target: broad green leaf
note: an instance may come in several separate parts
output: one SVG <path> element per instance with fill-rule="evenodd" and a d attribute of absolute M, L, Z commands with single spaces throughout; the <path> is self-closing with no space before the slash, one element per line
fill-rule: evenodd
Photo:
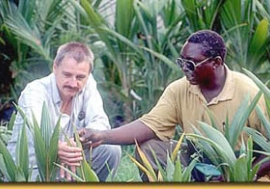
<path fill-rule="evenodd" d="M 18 112 L 24 120 L 25 120 L 26 124 L 30 130 L 33 130 L 34 127 L 33 126 L 27 117 L 24 112 L 19 106 L 15 104 L 15 106 Z"/>
<path fill-rule="evenodd" d="M 53 179 L 55 179 L 56 170 L 55 167 L 54 162 L 57 162 L 58 154 L 58 145 L 60 130 L 60 124 L 61 116 L 59 116 L 59 118 L 53 131 L 52 135 L 50 139 L 50 145 L 48 150 L 47 159 L 48 157 L 48 162 L 46 162 L 50 165 L 47 165 L 48 171 L 47 169 L 47 174 L 50 174 L 51 176 L 50 180 L 53 181 Z"/>
<path fill-rule="evenodd" d="M 145 155 L 140 148 L 136 140 L 135 143 L 136 144 L 137 150 L 142 161 L 144 165 L 150 173 L 153 178 L 155 178 L 155 180 L 157 180 L 156 175 L 150 163 Z"/>
<path fill-rule="evenodd" d="M 177 65 L 165 56 L 162 54 L 150 49 L 146 47 L 142 47 L 143 49 L 150 53 L 154 56 L 158 58 L 170 67 L 175 70 L 179 69 Z"/>
<path fill-rule="evenodd" d="M 50 143 L 50 139 L 53 132 L 52 123 L 50 117 L 49 111 L 47 106 L 45 102 L 44 102 L 42 106 L 42 113 L 40 123 L 40 129 L 41 135 L 44 141 L 45 146 L 45 150 L 48 151 Z"/>
<path fill-rule="evenodd" d="M 255 175 L 252 175 L 253 163 L 253 141 L 252 136 L 249 136 L 247 143 L 247 165 L 246 165 L 247 167 L 248 181 L 253 181 Z"/>
<path fill-rule="evenodd" d="M 38 124 L 36 123 L 38 122 L 34 122 L 33 128 L 34 130 L 33 134 L 34 144 L 36 159 L 39 172 L 40 177 L 42 181 L 46 181 L 47 161 L 47 153 L 43 153 L 46 152 L 45 143 L 43 138 Z M 33 116 L 33 120 L 36 120 L 34 113 Z"/>
<path fill-rule="evenodd" d="M 25 122 L 24 122 L 20 135 L 18 139 L 18 142 L 16 148 L 19 148 L 19 157 L 17 156 L 19 163 L 20 164 L 18 164 L 22 171 L 26 179 L 28 179 L 29 173 L 28 175 L 29 169 L 29 163 L 28 146 L 28 141 L 26 133 L 26 127 Z"/>
<path fill-rule="evenodd" d="M 13 160 L 12 156 L 11 155 L 7 149 L 5 144 L 4 144 L 1 139 L 0 142 L 0 154 L 2 154 L 3 159 L 5 167 L 7 168 L 7 172 L 9 176 L 11 182 L 12 181 L 16 181 L 16 169 L 17 169 L 14 161 Z"/>
<path fill-rule="evenodd" d="M 185 12 L 189 20 L 191 25 L 192 31 L 197 31 L 195 30 L 199 29 L 198 18 L 196 15 L 197 11 L 196 12 L 197 4 L 195 0 L 182 0 L 182 4 L 185 10 Z"/>
<path fill-rule="evenodd" d="M 173 174 L 172 182 L 181 182 L 182 180 L 182 174 L 183 176 L 182 171 L 182 166 L 180 162 L 180 159 L 177 159 L 175 162 L 175 166 Z"/>
<path fill-rule="evenodd" d="M 180 150 L 182 142 L 184 138 L 185 134 L 183 133 L 178 141 L 176 146 L 175 149 L 174 149 L 172 154 L 171 157 L 172 162 L 174 162 L 175 161 L 179 150 Z"/>
<path fill-rule="evenodd" d="M 269 40 L 268 41 L 269 29 L 269 24 L 267 19 L 264 19 L 259 22 L 259 23 L 252 38 L 251 37 L 251 41 L 249 44 L 248 56 L 248 60 L 247 64 L 248 64 L 250 69 L 254 70 L 259 68 L 260 66 L 260 59 L 264 56 L 266 49 L 267 44 Z"/>
<path fill-rule="evenodd" d="M 195 166 L 198 161 L 198 157 L 197 157 L 193 159 L 188 166 L 184 168 L 182 176 L 182 182 L 186 182 L 191 180 L 191 173 Z"/>
<path fill-rule="evenodd" d="M 251 72 L 248 70 L 244 68 L 242 68 L 245 74 L 249 76 L 256 84 L 267 97 L 270 98 L 270 91 L 268 87 L 258 78 Z"/>
<path fill-rule="evenodd" d="M 14 123 L 16 118 L 16 113 L 15 110 L 12 114 L 7 127 L 9 131 L 10 130 L 13 130 Z"/>
<path fill-rule="evenodd" d="M 155 177 L 153 177 L 152 173 L 149 171 L 148 171 L 146 167 L 145 167 L 141 164 L 134 158 L 130 155 L 128 153 L 127 155 L 131 160 L 133 162 L 147 175 L 150 182 L 153 181 L 157 181 L 157 178 Z"/>
<path fill-rule="evenodd" d="M 140 24 L 142 28 L 143 32 L 146 37 L 146 44 L 147 42 L 146 46 L 151 49 L 153 49 L 153 45 L 151 40 L 150 37 L 147 36 L 150 36 L 149 30 L 147 26 L 145 25 L 147 24 L 143 18 L 143 17 L 139 9 L 139 5 L 138 7 L 135 3 L 134 6 L 133 5 L 135 12 L 135 13 Z M 154 62 L 154 59 L 152 55 L 150 53 L 150 58 L 151 62 Z M 141 4 L 140 2 L 139 4 Z"/>
<path fill-rule="evenodd" d="M 247 158 L 246 154 L 242 154 L 236 161 L 234 166 L 232 167 L 233 171 L 231 177 L 232 178 L 233 178 L 232 182 L 243 182 L 248 181 L 248 174 L 249 170 L 247 170 Z"/>
<path fill-rule="evenodd" d="M 254 129 L 249 127 L 245 127 L 244 130 L 245 131 L 250 135 L 252 136 L 254 142 L 260 146 L 264 151 L 269 152 L 270 152 L 270 143 L 268 141 L 268 139 L 267 139 L 258 131 Z"/>
<path fill-rule="evenodd" d="M 130 31 L 132 26 L 132 22 L 134 18 L 133 1 L 134 0 L 117 0 L 116 3 L 116 16 L 115 20 L 116 32 L 128 38 L 130 34 Z M 124 48 L 119 48 L 122 49 Z M 126 16 L 123 16 L 124 15 Z"/>
<path fill-rule="evenodd" d="M 157 177 L 158 175 L 157 180 L 160 181 L 169 181 L 168 178 L 169 178 L 168 176 L 168 172 L 166 172 L 160 163 L 160 162 L 155 153 L 151 147 L 149 147 L 154 158 L 157 166 L 158 168 L 158 173 Z M 165 153 L 167 154 L 167 159 L 169 155 L 169 152 Z"/>
<path fill-rule="evenodd" d="M 19 166 L 16 171 L 15 177 L 15 181 L 18 182 L 26 182 L 27 181 L 25 176 L 24 175 L 23 171 Z"/>
<path fill-rule="evenodd" d="M 270 124 L 269 117 L 268 119 L 262 110 L 259 106 L 256 106 L 256 113 L 257 113 L 260 120 L 262 124 L 262 127 L 264 127 L 266 132 L 267 133 L 265 133 L 268 138 L 270 138 Z"/>
<path fill-rule="evenodd" d="M 176 161 L 174 164 L 172 161 L 168 153 L 167 154 L 167 165 L 166 167 L 167 179 L 165 175 L 164 177 L 165 179 L 169 181 L 173 181 L 173 176 L 175 173 Z"/>
<path fill-rule="evenodd" d="M 84 181 L 89 182 L 98 182 L 99 180 L 96 174 L 91 168 L 87 162 L 88 161 L 83 160 L 85 161 L 82 161 L 82 166 L 85 177 L 86 180 Z"/>
<path fill-rule="evenodd" d="M 219 133 L 220 142 L 219 140 L 217 144 L 217 142 L 210 139 L 209 136 L 206 137 L 194 134 L 185 134 L 188 136 L 193 137 L 198 139 L 207 141 L 209 144 L 213 146 L 219 155 L 222 161 L 223 161 L 228 164 L 230 165 L 228 166 L 233 166 L 236 160 L 236 158 L 233 151 L 230 146 L 226 140 L 226 138 L 224 141 L 224 136 L 220 137 Z M 212 135 L 218 134 L 217 133 L 217 132 L 213 132 Z M 218 136 L 216 136 L 214 140 L 219 138 L 218 137 Z M 219 145 L 223 142 L 225 143 L 223 144 Z"/>
<path fill-rule="evenodd" d="M 243 129 L 249 116 L 254 109 L 262 94 L 260 91 L 259 91 L 252 101 L 248 107 L 245 105 L 248 105 L 248 99 L 246 96 L 245 98 L 238 109 L 230 125 L 230 140 L 229 140 L 232 147 L 235 148 L 236 145 L 239 138 L 239 136 Z"/>
<path fill-rule="evenodd" d="M 8 181 L 16 181 L 11 179 L 13 178 L 10 176 L 8 171 L 5 165 L 5 162 L 3 158 L 3 156 L 0 152 L 0 168 L 1 172 L 7 180 Z"/>
<path fill-rule="evenodd" d="M 220 131 L 205 123 L 199 121 L 199 124 L 201 128 L 207 137 L 219 146 L 226 154 L 232 163 L 233 162 L 235 161 L 235 155 L 233 150 L 229 142 L 228 141 Z"/>
<path fill-rule="evenodd" d="M 267 41 L 268 34 L 269 30 L 268 27 L 268 23 L 267 19 L 262 19 L 259 23 L 252 38 L 250 43 L 250 47 L 251 49 L 259 51 L 264 46 Z"/>
<path fill-rule="evenodd" d="M 141 57 L 143 54 L 138 47 L 138 45 L 137 47 L 134 43 L 124 36 L 114 31 L 104 27 L 99 29 L 101 30 L 99 31 L 103 31 L 104 33 L 105 34 L 110 36 L 110 35 L 117 38 L 117 39 L 123 43 L 123 46 L 124 44 L 126 49 L 127 45 L 129 47 L 134 51 L 140 55 Z"/>

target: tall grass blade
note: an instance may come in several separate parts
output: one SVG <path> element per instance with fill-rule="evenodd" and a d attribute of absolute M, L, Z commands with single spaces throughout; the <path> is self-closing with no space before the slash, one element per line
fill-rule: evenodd
<path fill-rule="evenodd" d="M 256 112 L 262 124 L 262 127 L 264 127 L 266 132 L 266 137 L 270 138 L 270 122 L 268 117 L 267 117 L 259 106 L 256 106 Z"/>
<path fill-rule="evenodd" d="M 98 182 L 99 180 L 96 174 L 92 169 L 90 165 L 92 163 L 90 162 L 88 163 L 85 156 L 84 151 L 82 150 L 82 152 L 83 159 L 81 163 L 81 168 L 80 166 L 79 172 L 85 182 Z M 78 132 L 76 130 L 76 126 L 77 125 L 73 124 L 74 133 L 75 137 L 75 141 L 78 148 L 79 146 L 81 149 L 84 149 L 83 148 L 80 142 Z M 91 158 L 91 153 L 90 155 Z M 91 148 L 90 151 L 91 152 Z"/>
<path fill-rule="evenodd" d="M 6 180 L 9 181 L 15 181 L 11 179 L 13 178 L 10 176 L 8 171 L 5 165 L 5 162 L 2 154 L 0 152 L 0 168 L 1 172 Z"/>
<path fill-rule="evenodd" d="M 157 181 L 157 178 L 152 176 L 151 172 L 147 170 L 148 169 L 141 164 L 134 158 L 129 154 L 126 155 L 131 159 L 132 163 L 133 162 L 146 174 L 150 182 Z"/>
<path fill-rule="evenodd" d="M 175 149 L 174 149 L 172 154 L 171 157 L 172 162 L 174 162 L 175 161 L 179 151 L 181 147 L 182 142 L 184 138 L 185 134 L 183 133 L 178 141 L 176 146 Z"/>
<path fill-rule="evenodd" d="M 226 152 L 226 156 L 230 159 L 230 162 L 234 162 L 235 160 L 235 155 L 233 150 L 229 142 L 228 141 L 220 131 L 203 122 L 199 122 L 199 124 L 201 128 L 207 137 L 215 143 L 222 149 Z"/>
<path fill-rule="evenodd" d="M 257 85 L 265 95 L 269 98 L 270 98 L 270 89 L 258 78 L 251 72 L 248 70 L 244 68 L 243 69 L 244 73 L 250 77 Z"/>
<path fill-rule="evenodd" d="M 172 181 L 175 182 L 181 182 L 182 180 L 183 175 L 182 170 L 182 166 L 180 162 L 180 158 L 177 158 L 175 162 L 175 169 L 174 169 Z"/>
<path fill-rule="evenodd" d="M 57 162 L 58 160 L 58 144 L 60 132 L 60 124 L 61 116 L 59 116 L 59 118 L 54 129 L 51 137 L 50 138 L 50 142 L 48 150 L 47 159 L 48 159 L 47 164 L 47 179 L 51 181 L 54 181 L 56 177 L 57 170 L 54 164 L 54 162 Z M 49 177 L 51 178 L 48 178 Z"/>
<path fill-rule="evenodd" d="M 192 170 L 193 170 L 195 166 L 198 161 L 198 157 L 197 157 L 193 159 L 188 166 L 184 168 L 182 175 L 182 181 L 184 182 L 191 181 Z"/>
<path fill-rule="evenodd" d="M 194 134 L 188 134 L 188 133 L 185 135 L 193 137 L 198 139 L 207 141 L 217 152 L 219 155 L 221 160 L 226 163 L 230 165 L 228 166 L 233 166 L 236 160 L 236 158 L 231 148 L 228 148 L 228 142 L 225 142 L 225 145 L 227 148 L 224 148 L 224 145 L 221 146 L 214 141 L 208 138 L 208 136 L 206 137 Z M 221 141 L 224 141 L 222 138 Z"/>
<path fill-rule="evenodd" d="M 28 146 L 28 141 L 26 133 L 26 127 L 25 122 L 24 122 L 20 135 L 18 139 L 18 142 L 16 148 L 19 148 L 15 150 L 20 152 L 17 154 L 18 165 L 21 169 L 26 179 L 28 179 L 29 167 L 29 163 Z"/>
<path fill-rule="evenodd" d="M 45 143 L 43 139 L 43 137 L 38 124 L 36 121 L 34 121 L 33 126 L 33 136 L 36 159 L 39 173 L 39 174 L 41 181 L 46 181 L 47 177 L 46 178 L 47 162 L 47 153 L 45 153 L 46 151 Z M 32 114 L 33 120 L 36 120 L 35 116 L 36 115 Z"/>
<path fill-rule="evenodd" d="M 145 155 L 140 148 L 136 140 L 135 142 L 139 155 L 141 158 L 144 165 L 150 173 L 153 178 L 155 178 L 155 180 L 157 180 L 156 175 L 150 163 Z"/>
<path fill-rule="evenodd" d="M 266 138 L 258 131 L 254 129 L 249 127 L 245 127 L 244 130 L 245 131 L 250 135 L 253 137 L 253 141 L 261 147 L 264 151 L 269 152 L 270 152 L 270 144 L 267 138 Z"/>
<path fill-rule="evenodd" d="M 11 180 L 9 181 L 16 181 L 16 176 L 15 178 L 17 168 L 16 167 L 15 162 L 14 162 L 12 157 L 7 149 L 5 144 L 4 144 L 1 139 L 0 142 L 0 154 L 2 154 L 4 164 L 6 168 L 7 172 L 5 175 Z"/>
<path fill-rule="evenodd" d="M 50 143 L 50 139 L 53 132 L 53 128 L 51 124 L 52 124 L 48 110 L 47 106 L 44 101 L 42 108 L 42 113 L 40 123 L 40 128 L 41 134 L 43 138 L 45 145 L 45 149 L 48 150 Z"/>
<path fill-rule="evenodd" d="M 247 175 L 249 171 L 248 169 L 247 171 L 247 158 L 246 154 L 242 154 L 236 161 L 234 167 L 233 165 L 233 169 L 231 177 L 232 178 L 231 181 L 234 182 L 241 182 L 248 181 Z"/>
<path fill-rule="evenodd" d="M 252 101 L 251 102 L 249 106 L 247 108 L 248 102 L 248 96 L 244 99 L 237 111 L 230 125 L 230 131 L 229 140 L 232 147 L 235 148 L 236 145 L 239 138 L 239 136 L 243 129 L 249 116 L 254 109 L 262 94 L 263 93 L 259 91 Z"/>

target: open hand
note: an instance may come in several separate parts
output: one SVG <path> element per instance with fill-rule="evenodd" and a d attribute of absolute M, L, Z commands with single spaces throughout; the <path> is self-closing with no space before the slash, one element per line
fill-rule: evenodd
<path fill-rule="evenodd" d="M 102 144 L 103 140 L 102 141 L 102 136 L 100 131 L 87 128 L 83 128 L 78 131 L 78 133 L 80 137 L 80 141 L 82 144 L 84 148 L 93 147 L 93 148 L 98 146 Z"/>

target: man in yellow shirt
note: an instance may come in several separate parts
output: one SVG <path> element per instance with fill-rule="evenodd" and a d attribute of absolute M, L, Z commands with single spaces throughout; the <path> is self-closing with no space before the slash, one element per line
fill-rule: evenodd
<path fill-rule="evenodd" d="M 214 120 L 217 125 L 219 130 L 223 133 L 223 126 L 228 115 L 229 121 L 231 121 L 244 98 L 248 94 L 252 100 L 259 90 L 252 80 L 245 75 L 231 70 L 225 64 L 226 48 L 223 40 L 221 36 L 215 32 L 208 30 L 202 30 L 191 35 L 183 46 L 180 55 L 176 62 L 181 68 L 185 76 L 171 83 L 164 91 L 158 102 L 149 113 L 134 121 L 121 127 L 106 131 L 97 131 L 85 130 L 80 133 L 84 134 L 81 141 L 86 144 L 91 140 L 91 145 L 96 146 L 100 144 L 133 144 L 136 139 L 150 160 L 154 168 L 157 168 L 148 145 L 156 152 L 161 164 L 165 165 L 167 156 L 166 153 L 170 147 L 170 140 L 174 135 L 176 126 L 179 125 L 185 133 L 193 132 L 192 125 L 199 127 L 197 121 L 202 121 L 211 125 L 211 121 L 207 109 L 214 115 Z M 246 125 L 264 133 L 262 124 L 254 111 L 249 117 Z M 266 114 L 266 109 L 264 100 L 262 97 L 258 104 Z"/>

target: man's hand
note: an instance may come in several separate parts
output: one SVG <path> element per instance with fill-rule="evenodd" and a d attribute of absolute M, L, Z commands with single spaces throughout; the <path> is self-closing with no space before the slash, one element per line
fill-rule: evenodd
<path fill-rule="evenodd" d="M 76 173 L 76 166 L 80 166 L 80 161 L 84 160 L 83 159 L 82 154 L 83 153 L 81 148 L 77 147 L 76 148 L 76 143 L 75 143 L 73 138 L 72 137 L 69 141 L 69 143 L 60 141 L 58 143 L 58 156 L 60 160 L 62 166 L 63 166 L 70 169 L 72 172 Z M 65 171 L 64 169 L 60 169 L 60 178 L 65 178 L 70 181 L 72 180 L 71 177 L 71 175 L 66 172 Z"/>
<path fill-rule="evenodd" d="M 80 141 L 82 144 L 84 148 L 88 148 L 92 147 L 93 148 L 98 146 L 102 144 L 103 142 L 102 135 L 102 131 L 99 131 L 87 128 L 83 128 L 78 131 L 78 133 L 80 137 Z"/>

